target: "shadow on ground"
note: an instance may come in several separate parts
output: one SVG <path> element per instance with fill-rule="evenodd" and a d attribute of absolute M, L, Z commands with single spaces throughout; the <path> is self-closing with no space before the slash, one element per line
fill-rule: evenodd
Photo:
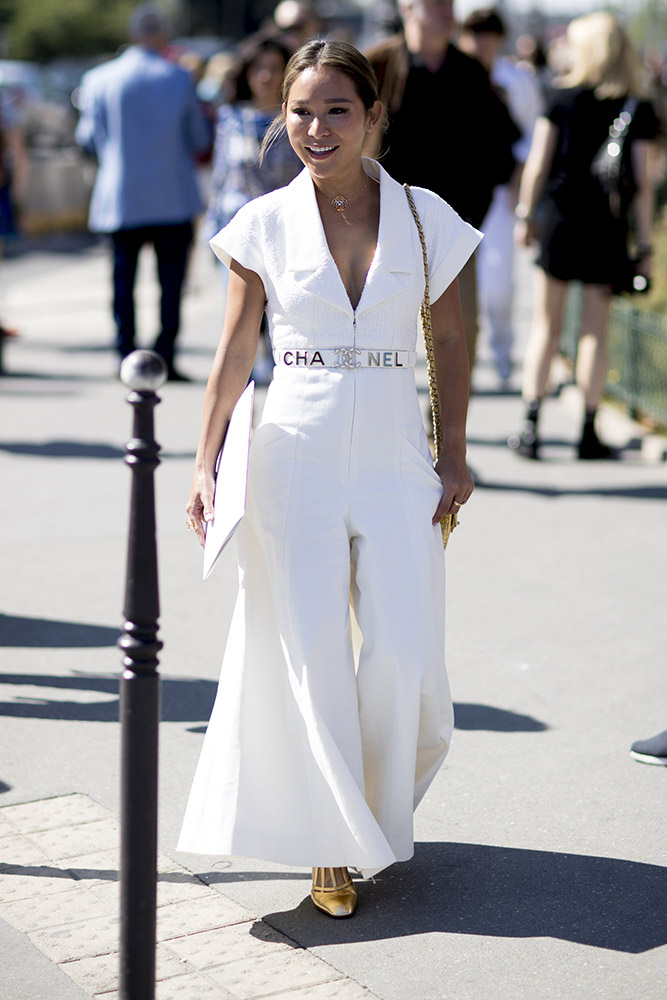
<path fill-rule="evenodd" d="M 0 614 L 0 647 L 27 648 L 96 648 L 115 645 L 120 633 L 120 628 L 115 628 L 64 621 Z"/>
<path fill-rule="evenodd" d="M 359 884 L 359 911 L 353 920 L 335 921 L 317 912 L 307 897 L 295 910 L 268 914 L 262 919 L 303 947 L 394 938 L 416 934 L 441 933 L 510 938 L 548 937 L 635 955 L 667 944 L 667 923 L 664 919 L 664 901 L 667 896 L 667 868 L 618 859 L 462 843 L 417 843 L 412 862 L 395 865 L 377 877 L 376 881 Z M 216 874 L 199 876 L 211 884 Z"/>
<path fill-rule="evenodd" d="M 117 722 L 119 717 L 119 692 L 120 670 L 118 674 L 91 674 L 76 672 L 68 676 L 0 673 L 0 686 L 23 688 L 12 701 L 0 701 L 0 716 L 68 721 Z M 202 679 L 183 679 L 163 678 L 161 682 L 161 722 L 207 722 L 211 713 L 217 688 L 216 682 Z M 72 700 L 62 700 L 62 691 L 72 691 Z M 105 696 L 98 700 L 90 701 L 90 692 Z M 49 688 L 58 695 L 50 697 Z M 114 642 L 119 633 L 114 629 Z"/>
<path fill-rule="evenodd" d="M 549 729 L 546 724 L 530 716 L 492 706 L 480 704 L 455 703 L 455 728 L 461 730 L 481 730 L 497 732 L 541 732 Z"/>
<path fill-rule="evenodd" d="M 495 482 L 478 478 L 476 482 L 476 488 L 480 490 L 490 490 L 502 492 L 534 494 L 538 496 L 556 498 L 589 496 L 622 498 L 640 500 L 662 500 L 667 499 L 667 485 L 589 487 L 575 488 L 546 486 L 515 482 Z"/>
<path fill-rule="evenodd" d="M 122 460 L 126 454 L 126 449 L 102 442 L 91 442 L 59 440 L 38 443 L 22 442 L 0 442 L 0 450 L 9 454 L 36 457 L 76 459 L 112 459 L 118 461 Z M 194 458 L 194 451 L 189 451 L 180 453 L 160 451 L 160 459 L 189 459 Z"/>
<path fill-rule="evenodd" d="M 26 688 L 12 701 L 0 701 L 0 716 L 78 721 L 117 722 L 120 669 L 118 674 L 90 674 L 79 671 L 66 676 L 24 673 L 0 673 L 0 687 Z M 206 679 L 161 677 L 161 720 L 165 722 L 208 722 L 217 692 L 217 682 Z M 529 716 L 487 705 L 457 704 L 455 710 L 457 728 L 501 732 L 541 732 L 548 728 L 545 724 Z M 118 630 L 92 626 L 79 626 L 80 642 L 67 641 L 66 646 L 113 645 L 119 636 Z M 81 699 L 63 700 L 60 692 L 68 690 L 81 695 Z M 88 692 L 105 695 L 103 700 L 90 702 Z M 189 730 L 195 733 L 206 732 L 206 725 Z M 36 645 L 53 646 L 61 642 L 38 642 Z M 2 640 L 0 645 L 26 645 Z M 58 692 L 57 697 L 49 697 L 48 689 Z M 47 622 L 48 626 L 63 624 Z"/>

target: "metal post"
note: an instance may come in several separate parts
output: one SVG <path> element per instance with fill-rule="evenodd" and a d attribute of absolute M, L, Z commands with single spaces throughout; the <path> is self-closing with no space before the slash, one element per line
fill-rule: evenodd
<path fill-rule="evenodd" d="M 157 638 L 159 610 L 154 485 L 154 471 L 159 463 L 159 446 L 154 439 L 153 410 L 159 399 L 155 391 L 166 380 L 166 365 L 156 353 L 142 350 L 133 352 L 121 364 L 121 380 L 132 390 L 126 400 L 134 407 L 133 437 L 126 445 L 126 461 L 132 473 L 123 634 L 117 642 L 124 654 L 121 687 L 121 813 L 120 1000 L 155 1000 L 157 826 L 159 694 L 158 655 L 163 643 Z"/>

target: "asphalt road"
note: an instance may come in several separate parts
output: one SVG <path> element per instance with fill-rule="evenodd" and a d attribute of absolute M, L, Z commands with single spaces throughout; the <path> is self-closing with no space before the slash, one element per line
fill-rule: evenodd
<path fill-rule="evenodd" d="M 184 516 L 205 380 L 219 330 L 222 301 L 218 272 L 205 252 L 197 252 L 184 308 L 181 364 L 197 381 L 164 386 L 155 417 L 163 461 L 156 475 L 161 591 L 163 706 L 160 753 L 160 849 L 385 1000 L 477 1000 L 488 997 L 662 1000 L 667 988 L 665 769 L 638 765 L 628 755 L 630 743 L 667 727 L 665 659 L 666 465 L 642 458 L 640 430 L 608 407 L 602 415 L 603 431 L 624 450 L 618 463 L 579 463 L 573 458 L 580 417 L 578 394 L 567 385 L 544 411 L 545 461 L 522 462 L 503 443 L 520 418 L 517 378 L 501 393 L 483 348 L 470 413 L 470 460 L 479 484 L 448 550 L 448 667 L 457 710 L 457 728 L 451 754 L 416 816 L 416 857 L 360 887 L 360 911 L 352 922 L 326 921 L 307 902 L 309 873 L 254 861 L 187 856 L 174 851 L 179 825 L 212 701 L 236 583 L 231 554 L 206 584 L 201 581 L 201 561 Z M 122 457 L 132 418 L 108 345 L 111 339 L 109 264 L 103 245 L 45 245 L 4 263 L 2 315 L 23 334 L 5 349 L 6 376 L 1 379 L 0 620 L 1 805 L 82 791 L 118 814 L 117 636 L 121 620 L 129 483 Z M 66 1000 L 83 995 L 68 982 L 47 982 L 42 958 L 15 930 L 1 938 L 21 960 L 0 969 L 2 1000 Z M 154 328 L 158 297 L 149 256 L 142 260 L 138 298 L 143 345 Z M 518 339 L 524 339 L 529 313 L 527 261 L 521 258 L 517 318 Z"/>

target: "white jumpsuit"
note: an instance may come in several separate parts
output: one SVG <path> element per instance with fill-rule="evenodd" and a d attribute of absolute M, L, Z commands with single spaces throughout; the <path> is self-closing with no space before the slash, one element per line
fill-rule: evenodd
<path fill-rule="evenodd" d="M 413 812 L 447 753 L 454 721 L 444 662 L 444 560 L 439 528 L 430 525 L 442 488 L 431 462 L 412 367 L 337 369 L 305 364 L 276 369 L 250 450 L 247 511 L 238 533 L 240 588 L 224 656 L 219 689 L 192 788 L 178 847 L 196 853 L 245 856 L 296 866 L 349 866 L 369 875 L 413 853 Z M 345 347 L 386 351 L 415 350 L 424 280 L 418 233 L 403 189 L 373 160 L 363 160 L 365 171 L 380 180 L 380 219 L 377 248 L 360 301 L 354 311 L 327 245 L 310 176 L 306 169 L 288 186 L 249 203 L 211 242 L 225 264 L 233 258 L 262 277 L 274 350 L 295 349 L 312 359 L 313 349 Z M 427 239 L 432 300 L 447 288 L 475 248 L 481 236 L 431 191 L 412 189 Z M 355 665 L 350 634 L 349 593 L 364 641 Z"/>

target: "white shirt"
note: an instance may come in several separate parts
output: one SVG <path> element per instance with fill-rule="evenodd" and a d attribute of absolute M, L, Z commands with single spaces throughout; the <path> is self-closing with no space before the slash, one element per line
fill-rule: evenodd
<path fill-rule="evenodd" d="M 513 120 L 521 132 L 521 137 L 513 146 L 514 155 L 520 163 L 525 163 L 529 152 L 535 123 L 543 110 L 543 102 L 537 78 L 528 70 L 517 65 L 506 58 L 502 57 L 495 61 L 491 75 L 493 84 L 503 89 L 508 109 Z"/>

